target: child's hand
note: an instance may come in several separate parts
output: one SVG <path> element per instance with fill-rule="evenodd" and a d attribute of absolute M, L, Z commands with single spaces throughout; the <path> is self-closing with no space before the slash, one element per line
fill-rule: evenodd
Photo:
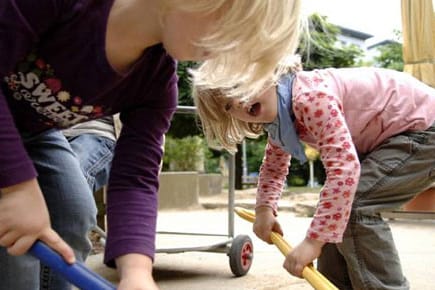
<path fill-rule="evenodd" d="M 69 263 L 73 263 L 75 259 L 73 251 L 59 236 L 51 227 L 47 208 L 43 196 L 36 179 L 32 179 L 6 188 L 1 188 L 0 209 L 0 246 L 6 247 L 10 255 L 21 255 L 27 252 L 34 242 L 38 239 L 44 242 L 51 248 L 60 254 Z"/>
<path fill-rule="evenodd" d="M 324 242 L 319 241 L 307 238 L 305 238 L 302 242 L 291 251 L 287 256 L 283 265 L 286 270 L 291 274 L 298 277 L 302 278 L 302 274 L 303 268 L 311 263 L 320 256 L 321 252 Z"/>
<path fill-rule="evenodd" d="M 152 261 L 149 257 L 139 254 L 127 254 L 116 259 L 117 268 L 120 276 L 120 282 L 117 290 L 129 290 L 133 289 L 138 290 L 159 290 L 152 276 Z"/>
<path fill-rule="evenodd" d="M 272 244 L 272 241 L 270 237 L 272 231 L 279 233 L 280 235 L 284 235 L 280 225 L 274 216 L 272 208 L 263 206 L 256 208 L 256 218 L 253 226 L 253 230 L 256 235 L 261 239 L 267 243 Z"/>

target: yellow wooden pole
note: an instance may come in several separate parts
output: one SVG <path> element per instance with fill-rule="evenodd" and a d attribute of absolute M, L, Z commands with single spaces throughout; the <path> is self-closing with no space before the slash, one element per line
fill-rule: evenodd
<path fill-rule="evenodd" d="M 315 269 L 313 265 L 307 265 L 303 270 L 302 274 L 303 278 L 309 282 L 315 289 L 320 290 L 338 290 L 338 288 L 328 280 L 328 279 Z M 280 251 L 285 256 L 293 249 L 282 236 L 275 232 L 271 232 L 271 240 Z M 244 219 L 250 222 L 255 223 L 255 213 L 240 207 L 235 207 L 234 209 L 237 214 Z"/>

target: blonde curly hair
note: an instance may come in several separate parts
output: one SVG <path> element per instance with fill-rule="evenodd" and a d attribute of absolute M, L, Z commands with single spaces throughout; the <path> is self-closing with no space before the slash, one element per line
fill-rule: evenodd
<path fill-rule="evenodd" d="M 196 88 L 193 93 L 194 102 L 195 104 L 203 132 L 209 146 L 219 150 L 222 148 L 233 154 L 237 151 L 237 144 L 241 143 L 245 137 L 256 138 L 263 134 L 263 125 L 258 123 L 249 123 L 236 119 L 229 114 L 225 108 L 226 104 L 232 99 L 226 96 L 222 90 L 218 89 L 202 89 Z"/>
<path fill-rule="evenodd" d="M 248 96 L 253 95 L 263 88 L 265 82 L 276 78 L 281 69 L 277 65 L 285 56 L 293 54 L 298 46 L 301 27 L 301 0 L 163 0 L 161 3 L 163 11 L 175 9 L 191 12 L 202 12 L 207 13 L 218 12 L 217 28 L 195 44 L 209 52 L 213 57 L 202 62 L 199 67 L 191 71 L 194 85 L 206 89 L 225 88 L 227 96 Z"/>
<path fill-rule="evenodd" d="M 224 149 L 233 154 L 237 151 L 237 144 L 240 144 L 244 138 L 257 138 L 264 133 L 264 128 L 263 124 L 246 122 L 234 118 L 226 109 L 227 104 L 233 100 L 227 93 L 226 90 L 217 88 L 215 89 L 204 88 L 196 86 L 193 91 L 193 98 L 197 111 L 197 115 L 199 116 L 200 124 L 208 144 L 208 146 L 218 149 Z M 296 73 L 303 70 L 300 55 L 292 55 L 283 60 L 281 64 L 283 69 L 280 75 L 291 73 Z M 267 85 L 262 88 L 264 89 L 277 84 L 273 81 L 269 81 Z"/>

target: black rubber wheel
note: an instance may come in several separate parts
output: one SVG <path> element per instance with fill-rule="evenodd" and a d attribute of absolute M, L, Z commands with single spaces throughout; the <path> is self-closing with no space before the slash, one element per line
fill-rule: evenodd
<path fill-rule="evenodd" d="M 231 247 L 229 253 L 229 261 L 231 270 L 234 275 L 238 277 L 245 275 L 249 270 L 252 264 L 253 258 L 253 246 L 252 241 L 249 236 L 245 235 L 238 235 L 232 242 Z"/>

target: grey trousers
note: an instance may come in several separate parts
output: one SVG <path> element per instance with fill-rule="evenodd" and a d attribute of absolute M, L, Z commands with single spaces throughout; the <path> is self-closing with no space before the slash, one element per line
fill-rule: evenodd
<path fill-rule="evenodd" d="M 389 225 L 380 216 L 381 211 L 398 208 L 419 193 L 430 187 L 435 181 L 435 124 L 425 131 L 413 132 L 407 132 L 391 137 L 369 154 L 360 157 L 361 163 L 361 174 L 349 222 L 345 231 L 342 243 L 325 245 L 318 260 L 318 269 L 340 289 L 372 290 L 377 289 L 395 289 L 409 289 L 409 284 L 402 272 L 401 264 Z"/>

